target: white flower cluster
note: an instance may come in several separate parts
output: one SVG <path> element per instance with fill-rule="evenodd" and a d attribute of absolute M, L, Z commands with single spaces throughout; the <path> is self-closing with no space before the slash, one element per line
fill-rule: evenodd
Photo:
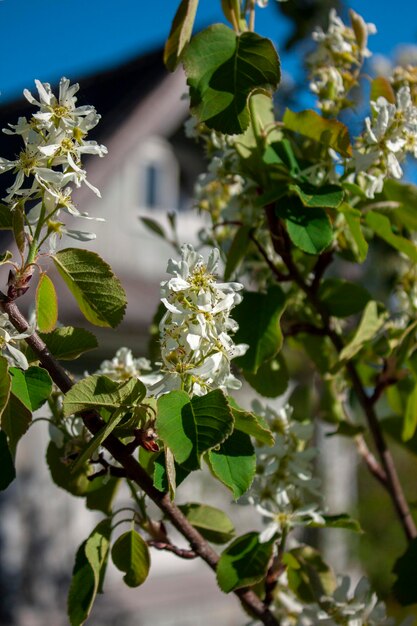
<path fill-rule="evenodd" d="M 288 588 L 285 577 L 281 577 L 280 582 L 275 598 L 274 612 L 279 619 L 281 626 L 386 626 L 394 626 L 395 621 L 387 617 L 384 602 L 379 602 L 376 594 L 371 590 L 368 579 L 363 578 L 359 581 L 353 593 L 350 590 L 351 584 L 348 576 L 339 578 L 339 584 L 331 595 L 325 595 L 317 599 L 316 603 L 307 604 L 301 603 Z M 402 626 L 410 626 L 414 618 L 410 618 L 400 624 Z"/>
<path fill-rule="evenodd" d="M 161 284 L 162 301 L 167 310 L 160 324 L 162 367 L 162 378 L 150 388 L 150 392 L 156 395 L 175 389 L 182 389 L 193 395 L 202 395 L 215 388 L 224 388 L 237 389 L 242 384 L 230 373 L 230 360 L 245 353 L 247 345 L 235 345 L 231 337 L 239 326 L 230 316 L 231 309 L 242 300 L 239 292 L 243 286 L 238 283 L 217 283 L 215 276 L 219 254 L 217 249 L 212 250 L 207 263 L 189 244 L 181 247 L 181 261 L 171 259 L 168 264 L 167 271 L 173 277 Z"/>
<path fill-rule="evenodd" d="M 35 331 L 34 327 L 29 327 L 27 331 L 19 334 L 10 322 L 7 313 L 0 313 L 0 354 L 6 358 L 12 366 L 16 366 L 26 370 L 29 367 L 27 359 L 20 349 L 20 341 L 31 335 Z"/>
<path fill-rule="evenodd" d="M 267 541 L 277 534 L 279 535 L 297 526 L 315 523 L 324 525 L 324 520 L 318 509 L 318 504 L 320 480 L 313 476 L 312 462 L 316 454 L 316 449 L 305 445 L 311 438 L 313 425 L 291 421 L 292 408 L 287 406 L 277 411 L 268 406 L 264 406 L 256 400 L 253 404 L 253 411 L 264 418 L 275 436 L 275 443 L 273 447 L 257 448 L 257 474 L 251 490 L 250 500 L 255 503 L 258 511 L 269 523 L 261 534 L 261 541 Z"/>
<path fill-rule="evenodd" d="M 371 55 L 367 47 L 368 35 L 376 32 L 375 24 L 366 24 L 362 18 L 353 11 L 350 12 L 352 27 L 346 26 L 337 14 L 335 9 L 330 9 L 328 30 L 325 32 L 319 27 L 314 31 L 312 36 L 317 45 L 316 50 L 309 56 L 307 61 L 310 69 L 310 89 L 318 96 L 319 106 L 326 114 L 335 115 L 349 103 L 346 98 L 350 89 L 356 84 L 359 71 L 365 58 Z"/>
<path fill-rule="evenodd" d="M 127 380 L 134 377 L 141 379 L 143 371 L 151 371 L 151 364 L 149 360 L 143 357 L 135 359 L 131 350 L 125 347 L 121 347 L 116 353 L 113 359 L 103 361 L 96 373 L 105 375 L 114 380 L 119 381 Z"/>
<path fill-rule="evenodd" d="M 49 215 L 56 217 L 61 209 L 73 215 L 84 217 L 72 203 L 70 183 L 78 187 L 84 182 L 95 193 L 100 196 L 99 192 L 87 179 L 81 161 L 83 154 L 93 154 L 103 157 L 108 150 L 103 146 L 86 139 L 88 132 L 97 125 L 100 118 L 93 106 L 76 106 L 77 99 L 75 95 L 79 89 L 79 84 L 70 85 L 69 79 L 61 78 L 58 98 L 54 95 L 49 84 L 35 81 L 38 93 L 38 101 L 28 90 L 24 91 L 25 98 L 39 109 L 28 119 L 20 117 L 16 125 L 9 124 L 9 128 L 3 129 L 4 133 L 21 136 L 24 146 L 15 160 L 0 158 L 0 174 L 12 170 L 17 176 L 7 191 L 7 195 L 4 199 L 12 208 L 30 201 L 34 206 L 29 217 L 35 220 L 43 204 Z M 68 234 L 80 237 L 74 232 L 69 230 Z"/>
<path fill-rule="evenodd" d="M 396 104 L 390 103 L 383 97 L 379 97 L 376 102 L 371 102 L 372 116 L 365 119 L 365 131 L 356 141 L 352 163 L 355 169 L 357 180 L 368 197 L 372 198 L 382 190 L 385 178 L 389 177 L 400 179 L 403 173 L 400 163 L 404 161 L 408 152 L 417 158 L 417 107 L 413 104 L 409 86 L 402 86 L 396 95 Z"/>

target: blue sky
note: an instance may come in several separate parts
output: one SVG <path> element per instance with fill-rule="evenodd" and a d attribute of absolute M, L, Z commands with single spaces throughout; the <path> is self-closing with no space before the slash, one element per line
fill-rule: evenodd
<path fill-rule="evenodd" d="M 171 20 L 176 10 L 177 0 L 0 0 L 0 104 L 17 97 L 25 86 L 32 87 L 34 78 L 55 83 L 63 74 L 73 79 L 110 65 L 115 65 L 148 49 L 162 44 L 169 30 Z M 378 35 L 374 36 L 370 44 L 375 53 L 389 53 L 399 42 L 417 42 L 417 3 L 413 0 L 397 0 L 393 3 L 386 0 L 351 0 L 350 4 L 368 20 L 377 23 Z M 258 12 L 257 25 L 258 32 L 273 39 L 278 45 L 289 27 L 271 6 Z M 221 18 L 217 0 L 200 0 L 198 19 L 199 27 Z M 294 58 L 283 57 L 283 68 L 290 72 L 295 70 L 297 62 Z"/>

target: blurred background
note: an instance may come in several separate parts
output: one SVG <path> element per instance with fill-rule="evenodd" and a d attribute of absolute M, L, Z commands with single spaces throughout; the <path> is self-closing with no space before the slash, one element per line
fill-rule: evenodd
<path fill-rule="evenodd" d="M 86 188 L 77 191 L 76 201 L 81 210 L 106 220 L 92 225 L 98 239 L 88 245 L 110 264 L 126 288 L 129 303 L 124 323 L 116 330 L 96 331 L 101 347 L 89 356 L 70 365 L 73 370 L 93 372 L 123 344 L 131 348 L 135 357 L 147 356 L 149 330 L 159 299 L 159 283 L 164 276 L 167 259 L 173 254 L 171 246 L 145 228 L 139 217 L 156 219 L 169 233 L 168 214 L 175 217 L 179 242 L 195 242 L 205 219 L 192 210 L 193 186 L 206 165 L 198 145 L 185 137 L 183 125 L 187 118 L 186 84 L 181 71 L 171 75 L 163 68 L 162 51 L 178 0 L 119 0 L 118 4 L 107 0 L 0 0 L 0 129 L 32 109 L 21 93 L 24 87 L 34 90 L 34 78 L 56 85 L 63 75 L 80 84 L 79 104 L 93 104 L 103 118 L 91 137 L 108 146 L 109 156 L 87 162 L 89 180 L 101 190 L 102 199 L 98 199 Z M 30 437 L 21 441 L 18 452 L 18 479 L 0 498 L 0 625 L 5 626 L 59 626 L 67 624 L 65 604 L 75 551 L 97 522 L 97 514 L 85 510 L 84 503 L 53 485 L 44 460 L 48 431 L 36 423 Z M 280 3 L 270 0 L 268 7 L 257 12 L 257 32 L 274 40 L 281 57 L 284 78 L 275 103 L 279 110 L 287 106 L 298 109 L 314 105 L 305 76 L 304 59 L 312 47 L 311 32 L 317 25 L 327 26 L 329 9 L 334 5 L 346 19 L 349 6 L 378 27 L 368 44 L 374 55 L 370 61 L 381 72 L 389 72 L 390 60 L 417 64 L 417 6 L 413 0 L 397 0 L 395 4 L 378 1 L 292 0 Z M 240 626 L 246 620 L 233 597 L 220 595 L 211 572 L 201 563 L 182 561 L 167 554 L 154 553 L 150 579 L 138 590 L 126 589 L 117 572 L 110 568 L 105 595 L 98 600 L 88 623 L 104 626 Z M 327 440 L 320 464 L 326 498 L 332 513 L 347 511 L 360 519 L 367 534 L 353 539 L 345 531 L 329 530 L 321 547 L 336 569 L 359 577 L 365 568 L 380 595 L 388 594 L 392 564 L 405 547 L 386 496 L 366 473 L 358 470 L 353 446 L 342 438 Z M 179 498 L 227 506 L 240 532 L 252 529 L 255 522 L 241 506 L 231 504 L 227 492 L 220 503 L 208 476 L 181 487 Z M 216 1 L 200 0 L 196 29 L 224 19 Z M 60 292 L 60 322 L 86 326 L 64 287 Z M 417 467 L 415 457 L 397 449 L 400 466 L 408 477 L 407 489 L 413 490 Z M 0 155 L 11 159 L 18 148 L 13 137 L 1 135 Z M 362 118 L 352 112 L 345 119 L 354 134 Z M 379 277 L 383 293 L 385 275 Z M 0 191 L 7 185 L 0 179 Z"/>

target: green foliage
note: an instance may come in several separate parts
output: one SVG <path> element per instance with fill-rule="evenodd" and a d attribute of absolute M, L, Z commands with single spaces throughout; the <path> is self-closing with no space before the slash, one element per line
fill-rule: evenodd
<path fill-rule="evenodd" d="M 233 495 L 236 500 L 244 494 L 249 489 L 255 475 L 256 465 L 256 458 L 254 449 L 250 439 L 250 436 L 238 430 L 234 430 L 234 432 L 221 444 L 208 452 L 208 462 L 213 475 L 232 491 Z"/>
<path fill-rule="evenodd" d="M 323 185 L 318 187 L 306 182 L 299 182 L 288 185 L 288 189 L 298 195 L 305 207 L 317 207 L 338 208 L 342 201 L 344 194 L 342 188 L 336 185 Z"/>
<path fill-rule="evenodd" d="M 90 332 L 82 328 L 75 328 L 70 326 L 64 327 L 55 328 L 52 332 L 44 333 L 39 333 L 40 337 L 45 343 L 48 349 L 54 356 L 57 360 L 73 360 L 77 358 L 85 352 L 95 349 L 98 345 L 96 337 Z M 28 348 L 26 355 L 29 361 L 37 360 L 37 356 Z"/>
<path fill-rule="evenodd" d="M 13 230 L 13 212 L 9 206 L 0 203 L 0 230 Z"/>
<path fill-rule="evenodd" d="M 237 538 L 222 552 L 217 568 L 217 581 L 222 591 L 228 593 L 236 589 L 255 584 L 260 581 L 265 577 L 273 549 L 273 540 L 265 543 L 260 543 L 258 533 L 251 532 Z"/>
<path fill-rule="evenodd" d="M 111 551 L 112 560 L 115 565 L 120 571 L 125 572 L 123 579 L 129 587 L 136 587 L 141 585 L 146 579 L 148 575 L 150 566 L 150 558 L 148 546 L 139 533 L 134 530 L 130 530 L 121 535 L 114 544 Z"/>
<path fill-rule="evenodd" d="M 248 383 L 261 395 L 268 398 L 273 398 L 282 395 L 287 389 L 289 382 L 289 374 L 283 355 L 279 354 L 277 356 L 267 361 L 264 361 L 255 374 L 243 370 L 244 376 Z"/>
<path fill-rule="evenodd" d="M 322 304 L 323 304 L 329 314 L 336 317 L 344 318 L 361 312 L 371 298 L 367 290 L 360 285 L 342 279 L 330 278 L 325 280 L 321 283 L 318 295 Z"/>
<path fill-rule="evenodd" d="M 319 552 L 315 549 L 309 546 L 301 546 L 291 550 L 284 555 L 283 560 L 287 567 L 287 572 L 290 589 L 304 602 L 308 603 L 315 602 L 323 596 L 332 594 L 337 587 L 337 581 L 333 571 L 323 560 Z"/>
<path fill-rule="evenodd" d="M 199 0 L 182 0 L 173 21 L 172 27 L 164 49 L 164 62 L 166 66 L 170 71 L 174 71 L 180 60 L 181 56 L 191 37 L 193 27 Z"/>
<path fill-rule="evenodd" d="M 182 57 L 190 91 L 191 107 L 194 114 L 209 127 L 225 134 L 241 134 L 247 129 L 250 121 L 249 102 L 250 96 L 258 91 L 269 91 L 277 87 L 280 80 L 280 66 L 277 54 L 271 42 L 252 32 L 245 32 L 237 36 L 234 31 L 220 23 L 208 28 L 193 38 Z"/>
<path fill-rule="evenodd" d="M 235 429 L 253 437 L 260 443 L 271 446 L 274 444 L 274 438 L 270 430 L 262 418 L 249 411 L 240 408 L 233 398 L 228 399 L 234 419 Z"/>
<path fill-rule="evenodd" d="M 46 459 L 52 479 L 56 485 L 75 496 L 84 496 L 89 491 L 91 483 L 87 478 L 90 466 L 86 461 L 74 471 L 73 465 L 70 460 L 65 458 L 65 452 L 63 448 L 59 448 L 52 440 L 47 446 Z"/>
<path fill-rule="evenodd" d="M 95 325 L 115 328 L 123 318 L 127 302 L 125 294 L 120 282 L 113 273 L 109 265 L 95 253 L 82 249 L 68 248 L 56 253 L 53 258 L 56 268 L 74 297 L 81 311 L 89 322 Z"/>
<path fill-rule="evenodd" d="M 36 306 L 37 324 L 39 331 L 47 333 L 53 330 L 56 324 L 58 317 L 58 304 L 57 297 L 54 285 L 51 279 L 46 274 L 42 274 L 39 281 L 36 293 Z"/>
<path fill-rule="evenodd" d="M 396 598 L 401 605 L 406 606 L 412 604 L 417 603 L 417 538 L 414 538 L 409 544 L 405 552 L 396 562 L 393 569 L 393 573 L 396 574 L 397 578 L 394 584 L 393 589 Z"/>
<path fill-rule="evenodd" d="M 236 333 L 235 338 L 236 343 L 248 344 L 249 348 L 245 354 L 235 359 L 236 363 L 245 370 L 256 374 L 260 366 L 266 361 L 274 357 L 281 348 L 283 339 L 280 327 L 280 319 L 286 304 L 285 294 L 279 286 L 273 286 L 265 294 L 256 292 L 245 292 L 242 301 L 235 309 L 234 316 L 239 325 L 239 329 Z"/>
<path fill-rule="evenodd" d="M 307 110 L 296 113 L 287 109 L 283 117 L 283 121 L 287 129 L 296 132 L 313 140 L 326 147 L 332 148 L 343 156 L 347 157 L 351 156 L 352 150 L 348 129 L 344 124 L 337 120 L 331 119 L 325 119 L 313 110 Z"/>
<path fill-rule="evenodd" d="M 243 225 L 237 230 L 228 253 L 224 274 L 224 280 L 228 281 L 233 274 L 238 268 L 244 257 L 250 244 L 250 235 L 252 231 L 252 227 Z"/>
<path fill-rule="evenodd" d="M 82 626 L 88 618 L 94 602 L 96 595 L 100 590 L 106 567 L 108 558 L 111 532 L 111 519 L 105 519 L 98 524 L 87 539 L 82 543 L 77 552 L 68 597 L 68 614 L 71 626 Z"/>
<path fill-rule="evenodd" d="M 417 247 L 409 240 L 393 233 L 390 221 L 386 216 L 371 210 L 366 216 L 366 221 L 368 225 L 375 233 L 377 235 L 391 246 L 400 252 L 401 252 L 407 256 L 415 263 L 417 262 Z"/>
<path fill-rule="evenodd" d="M 33 412 L 40 408 L 46 401 L 50 395 L 52 390 L 52 381 L 47 371 L 41 367 L 31 366 L 26 370 L 22 370 L 14 367 L 10 368 L 11 380 L 11 391 L 25 406 L 29 411 Z"/>
<path fill-rule="evenodd" d="M 220 390 L 215 390 L 203 396 L 190 399 L 186 393 L 181 391 L 173 391 L 160 397 L 158 401 L 158 411 L 156 425 L 159 436 L 168 447 L 172 450 L 175 460 L 189 470 L 194 470 L 200 468 L 200 460 L 203 453 L 222 443 L 233 430 L 233 417 L 226 398 Z"/>
<path fill-rule="evenodd" d="M 118 409 L 122 407 L 127 409 L 140 403 L 146 394 L 146 390 L 143 384 L 138 379 L 133 378 L 120 382 L 115 381 L 104 375 L 92 375 L 75 384 L 65 396 L 63 407 L 65 416 L 69 416 L 76 413 L 93 408 L 100 407 L 110 410 L 114 409 Z"/>
<path fill-rule="evenodd" d="M 20 399 L 11 392 L 7 404 L 4 409 L 1 418 L 1 427 L 8 437 L 9 448 L 13 455 L 15 454 L 17 444 L 20 439 L 27 431 L 30 425 L 32 418 L 32 413 Z"/>
<path fill-rule="evenodd" d="M 384 323 L 384 316 L 378 313 L 378 307 L 376 301 L 370 301 L 366 306 L 356 333 L 351 340 L 340 353 L 340 361 L 352 359 L 363 347 L 367 342 L 373 339 Z"/>
<path fill-rule="evenodd" d="M 207 505 L 196 503 L 188 503 L 179 507 L 190 523 L 209 541 L 216 544 L 223 544 L 229 542 L 235 535 L 235 529 L 233 524 L 229 517 L 224 512 L 217 508 Z"/>
<path fill-rule="evenodd" d="M 315 255 L 321 253 L 332 243 L 333 237 L 333 232 L 328 215 L 324 209 L 313 206 L 305 206 L 299 197 L 295 196 L 288 196 L 283 198 L 277 203 L 276 210 L 276 214 L 285 221 L 289 237 L 294 245 L 305 253 Z"/>

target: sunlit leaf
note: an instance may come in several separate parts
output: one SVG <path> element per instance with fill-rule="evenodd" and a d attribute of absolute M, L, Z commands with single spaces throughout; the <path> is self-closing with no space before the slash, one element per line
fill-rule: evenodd
<path fill-rule="evenodd" d="M 98 326 L 104 326 L 116 327 L 123 318 L 127 302 L 126 297 L 120 282 L 113 273 L 109 265 L 96 253 L 82 249 L 68 248 L 56 253 L 53 259 L 59 273 L 76 300 L 81 311 L 89 322 Z"/>
<path fill-rule="evenodd" d="M 205 122 L 208 127 L 227 134 L 241 134 L 247 129 L 250 119 L 248 100 L 251 94 L 259 90 L 270 91 L 276 88 L 280 80 L 280 66 L 277 54 L 271 42 L 252 32 L 246 32 L 238 35 L 231 29 L 220 23 L 208 28 L 193 38 L 182 57 L 190 89 L 191 109 L 200 121 Z"/>

